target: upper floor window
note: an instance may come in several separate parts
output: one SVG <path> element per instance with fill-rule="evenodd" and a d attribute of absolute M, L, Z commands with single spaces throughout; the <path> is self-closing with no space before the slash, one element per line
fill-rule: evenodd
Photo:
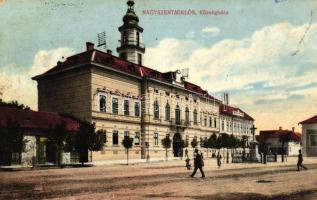
<path fill-rule="evenodd" d="M 166 120 L 170 120 L 170 107 L 169 103 L 166 103 L 165 110 L 165 118 Z"/>
<path fill-rule="evenodd" d="M 124 115 L 129 115 L 129 100 L 124 100 Z"/>
<path fill-rule="evenodd" d="M 117 114 L 118 114 L 118 98 L 114 97 L 112 99 L 112 113 Z"/>
<path fill-rule="evenodd" d="M 186 107 L 185 112 L 185 124 L 188 125 L 189 125 L 189 109 L 190 108 Z"/>
<path fill-rule="evenodd" d="M 218 119 L 214 118 L 214 127 L 217 127 L 217 120 Z"/>
<path fill-rule="evenodd" d="M 139 117 L 140 115 L 140 103 L 139 102 L 135 102 L 135 116 Z"/>
<path fill-rule="evenodd" d="M 154 116 L 155 119 L 159 119 L 159 104 L 157 100 L 155 100 L 153 104 Z"/>
<path fill-rule="evenodd" d="M 207 126 L 207 116 L 205 116 L 204 119 L 204 126 Z"/>
<path fill-rule="evenodd" d="M 179 105 L 177 105 L 175 111 L 175 120 L 176 124 L 180 124 L 180 109 Z"/>
<path fill-rule="evenodd" d="M 106 112 L 106 96 L 104 95 L 100 95 L 99 98 L 99 111 L 102 112 Z"/>
<path fill-rule="evenodd" d="M 209 117 L 209 127 L 212 127 L 212 117 Z"/>
<path fill-rule="evenodd" d="M 194 123 L 195 124 L 197 124 L 197 110 L 195 109 L 193 113 Z"/>
<path fill-rule="evenodd" d="M 154 133 L 154 145 L 156 145 L 157 147 L 158 143 L 158 133 Z"/>
<path fill-rule="evenodd" d="M 224 121 L 222 119 L 222 131 L 224 131 Z"/>

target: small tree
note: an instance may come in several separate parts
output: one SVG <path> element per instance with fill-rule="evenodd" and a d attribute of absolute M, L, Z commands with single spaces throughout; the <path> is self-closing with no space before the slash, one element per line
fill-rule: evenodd
<path fill-rule="evenodd" d="M 203 146 L 203 147 L 207 149 L 207 158 L 208 156 L 208 150 L 210 146 L 209 145 L 207 137 L 206 137 L 202 140 Z"/>
<path fill-rule="evenodd" d="M 280 140 L 281 144 L 282 143 L 281 147 L 282 145 L 281 152 L 282 158 L 282 162 L 284 162 L 285 155 L 286 153 L 285 144 L 287 144 L 291 139 L 291 134 L 287 133 L 285 133 L 281 135 Z"/>
<path fill-rule="evenodd" d="M 62 156 L 62 150 L 64 149 L 66 142 L 67 135 L 70 133 L 67 131 L 65 122 L 61 122 L 63 123 L 57 124 L 52 128 L 51 126 L 48 136 L 47 145 L 50 146 L 52 146 L 55 151 L 56 164 L 57 166 L 61 166 Z"/>
<path fill-rule="evenodd" d="M 167 162 L 168 154 L 167 152 L 168 148 L 171 148 L 171 142 L 172 142 L 170 138 L 169 139 L 169 135 L 165 135 L 167 136 L 161 140 L 162 144 L 162 145 L 165 149 L 166 153 L 166 159 L 165 159 Z"/>
<path fill-rule="evenodd" d="M 191 142 L 192 149 L 193 147 L 194 149 L 198 146 L 198 142 L 196 137 L 195 136 Z"/>
<path fill-rule="evenodd" d="M 122 144 L 126 150 L 127 158 L 127 166 L 129 162 L 129 149 L 132 148 L 133 144 L 133 138 L 132 138 L 128 136 L 124 136 L 124 139 L 122 140 Z"/>
<path fill-rule="evenodd" d="M 80 131 L 75 134 L 74 145 L 74 146 L 76 150 L 79 154 L 79 159 L 82 165 L 86 162 L 88 162 L 88 150 L 93 151 L 98 151 L 102 149 L 104 145 L 105 142 L 104 137 L 104 131 L 99 131 L 95 132 L 95 124 L 86 121 L 82 121 L 80 127 Z"/>

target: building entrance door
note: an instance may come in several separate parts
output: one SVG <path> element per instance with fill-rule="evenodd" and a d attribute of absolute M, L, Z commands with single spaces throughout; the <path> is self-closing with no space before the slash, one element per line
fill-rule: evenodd
<path fill-rule="evenodd" d="M 173 151 L 174 157 L 182 157 L 183 151 L 183 144 L 182 139 L 180 133 L 175 133 L 173 137 Z"/>

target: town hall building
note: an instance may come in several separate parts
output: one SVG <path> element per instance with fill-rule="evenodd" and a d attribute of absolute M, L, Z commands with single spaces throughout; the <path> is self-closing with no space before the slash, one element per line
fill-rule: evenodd
<path fill-rule="evenodd" d="M 221 101 L 209 95 L 208 91 L 195 84 L 188 82 L 180 71 L 160 72 L 143 65 L 143 56 L 145 52 L 145 46 L 142 42 L 142 35 L 143 29 L 139 24 L 139 19 L 134 10 L 134 2 L 129 0 L 127 11 L 123 18 L 123 25 L 118 28 L 121 35 L 120 45 L 117 49 L 119 56 L 113 55 L 112 51 L 103 52 L 94 48 L 94 44 L 86 42 L 86 51 L 69 57 L 64 62 L 58 62 L 56 66 L 44 73 L 32 78 L 38 82 L 38 107 L 39 111 L 66 113 L 81 119 L 96 123 L 96 128 L 106 130 L 105 139 L 106 143 L 102 151 L 91 152 L 92 161 L 113 160 L 126 159 L 125 150 L 121 142 L 126 135 L 134 138 L 134 144 L 130 152 L 130 157 L 136 159 L 148 159 L 165 157 L 165 150 L 160 141 L 167 136 L 172 139 L 172 147 L 169 151 L 169 157 L 182 155 L 183 149 L 183 141 L 188 144 L 195 138 L 199 139 L 208 137 L 214 133 L 218 134 L 221 126 L 221 119 L 226 118 L 220 116 Z M 243 126 L 241 133 L 249 134 L 249 129 L 253 124 L 253 119 L 245 113 L 236 116 L 249 126 Z"/>

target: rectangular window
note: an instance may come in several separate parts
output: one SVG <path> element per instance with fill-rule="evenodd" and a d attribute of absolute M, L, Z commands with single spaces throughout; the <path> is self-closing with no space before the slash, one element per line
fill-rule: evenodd
<path fill-rule="evenodd" d="M 135 145 L 140 145 L 140 137 L 139 132 L 135 132 L 135 136 L 134 141 Z"/>
<path fill-rule="evenodd" d="M 207 117 L 205 115 L 204 120 L 204 126 L 207 126 Z"/>
<path fill-rule="evenodd" d="M 154 133 L 154 145 L 157 146 L 158 144 L 158 133 Z"/>
<path fill-rule="evenodd" d="M 217 127 L 217 120 L 218 119 L 214 118 L 214 127 Z"/>
<path fill-rule="evenodd" d="M 99 98 L 99 111 L 102 112 L 106 112 L 106 96 L 104 95 L 100 95 Z"/>
<path fill-rule="evenodd" d="M 113 97 L 112 100 L 112 113 L 117 114 L 118 114 L 118 98 Z"/>
<path fill-rule="evenodd" d="M 142 54 L 139 53 L 138 56 L 138 64 L 141 65 L 142 65 Z"/>
<path fill-rule="evenodd" d="M 140 103 L 139 102 L 135 102 L 135 116 L 139 117 L 140 115 Z"/>
<path fill-rule="evenodd" d="M 310 146 L 312 147 L 316 147 L 317 145 L 317 135 L 315 134 L 311 135 L 310 136 Z"/>
<path fill-rule="evenodd" d="M 113 145 L 118 145 L 118 132 L 119 131 L 115 130 L 114 129 L 112 139 Z"/>
<path fill-rule="evenodd" d="M 124 131 L 124 137 L 129 137 L 129 131 Z"/>
<path fill-rule="evenodd" d="M 128 117 L 129 113 L 129 100 L 124 100 L 124 115 L 127 115 Z"/>
<path fill-rule="evenodd" d="M 212 127 L 212 117 L 209 117 L 209 127 Z"/>

